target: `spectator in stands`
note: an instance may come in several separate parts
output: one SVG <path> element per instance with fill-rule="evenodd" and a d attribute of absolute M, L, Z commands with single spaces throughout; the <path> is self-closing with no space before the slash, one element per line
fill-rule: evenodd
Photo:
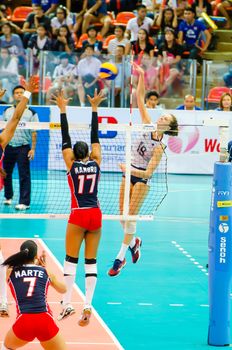
<path fill-rule="evenodd" d="M 179 110 L 201 110 L 201 108 L 197 106 L 196 105 L 196 101 L 194 96 L 192 95 L 186 95 L 184 98 L 184 104 L 177 107 L 176 109 Z"/>
<path fill-rule="evenodd" d="M 150 33 L 150 29 L 152 26 L 154 21 L 151 18 L 147 17 L 146 18 L 147 11 L 146 6 L 142 5 L 139 5 L 137 8 L 137 17 L 130 19 L 127 24 L 126 29 L 126 34 L 130 39 L 131 42 L 136 41 L 137 42 L 139 29 L 146 29 L 148 33 Z"/>
<path fill-rule="evenodd" d="M 17 163 L 19 175 L 20 194 L 19 203 L 14 208 L 18 210 L 24 210 L 29 209 L 30 205 L 31 184 L 30 169 L 30 161 L 34 159 L 37 135 L 36 131 L 26 130 L 16 130 L 12 139 L 6 147 L 3 165 L 7 175 L 4 181 L 4 190 L 5 198 L 4 205 L 12 205 L 13 193 L 12 174 L 16 163 Z M 32 108 L 26 108 L 22 116 L 21 121 L 32 122 L 38 122 L 38 115 Z M 19 85 L 13 89 L 13 100 L 16 105 L 21 101 L 25 88 Z M 9 121 L 15 111 L 16 106 L 14 105 L 5 109 L 3 116 L 4 121 Z"/>
<path fill-rule="evenodd" d="M 121 45 L 116 46 L 115 55 L 115 59 L 113 63 L 117 66 L 118 70 L 118 74 L 114 81 L 114 88 L 115 102 L 115 106 L 118 107 L 125 105 L 124 101 L 121 106 L 121 104 L 122 98 L 125 102 L 125 98 L 126 94 L 125 91 L 126 89 L 128 93 L 128 90 L 130 81 L 131 71 L 131 67 L 130 63 L 125 56 L 125 46 Z M 124 96 L 120 96 L 122 92 L 124 92 Z"/>
<path fill-rule="evenodd" d="M 105 37 L 109 30 L 111 22 L 111 19 L 107 12 L 107 9 L 106 0 L 84 0 L 83 8 L 85 4 L 87 4 L 86 8 L 87 10 L 84 15 L 84 17 L 82 27 L 82 33 L 86 33 L 87 29 L 88 28 L 90 24 L 98 22 L 102 23 L 103 25 L 101 32 L 102 37 Z"/>
<path fill-rule="evenodd" d="M 39 55 L 41 50 L 44 51 L 48 51 L 52 50 L 52 42 L 50 38 L 48 37 L 46 27 L 42 24 L 40 24 L 37 28 L 37 34 L 33 34 L 30 38 L 28 44 L 28 48 L 32 49 L 33 55 L 33 75 L 39 74 L 38 73 L 40 57 Z"/>
<path fill-rule="evenodd" d="M 232 65 L 230 65 L 229 70 L 228 72 L 223 75 L 223 79 L 225 83 L 225 87 L 226 86 L 230 88 L 232 88 Z"/>
<path fill-rule="evenodd" d="M 168 7 L 169 8 L 163 8 L 165 7 L 161 6 L 160 11 L 158 15 L 155 20 L 155 25 L 159 27 L 159 31 L 158 36 L 157 45 L 159 48 L 159 44 L 164 40 L 165 32 L 165 30 L 167 27 L 172 29 L 177 30 L 178 25 L 178 21 L 177 17 L 176 8 L 173 9 Z"/>
<path fill-rule="evenodd" d="M 53 74 L 53 82 L 52 87 L 48 90 L 47 94 L 46 99 L 47 104 L 50 104 L 51 96 L 53 94 L 55 94 L 58 89 L 62 89 L 64 92 L 65 98 L 72 97 L 74 94 L 75 89 L 76 91 L 76 66 L 73 64 L 69 62 L 71 56 L 64 52 L 60 56 L 60 64 L 55 67 Z"/>
<path fill-rule="evenodd" d="M 154 45 L 152 44 L 151 43 L 149 39 L 148 33 L 145 29 L 141 28 L 140 28 L 138 33 L 138 37 L 137 41 L 135 41 L 131 42 L 132 47 L 133 51 L 136 56 L 142 53 L 146 52 L 150 57 L 154 57 Z"/>
<path fill-rule="evenodd" d="M 18 62 L 17 58 L 13 55 L 10 55 L 9 49 L 5 48 L 1 48 L 0 53 L 0 86 L 1 88 L 6 90 L 6 92 L 4 96 L 3 97 L 3 101 L 8 102 L 12 102 L 12 98 L 9 94 L 9 93 L 16 84 L 18 84 L 19 77 L 18 70 Z"/>
<path fill-rule="evenodd" d="M 87 30 L 88 38 L 82 42 L 83 51 L 85 51 L 85 49 L 86 45 L 90 45 L 94 46 L 94 54 L 96 55 L 100 55 L 102 50 L 103 43 L 102 41 L 97 39 L 97 31 L 95 27 L 94 26 L 90 26 Z"/>
<path fill-rule="evenodd" d="M 226 93 L 222 94 L 222 95 L 220 99 L 219 106 L 216 110 L 221 111 L 232 111 L 232 95 L 229 93 Z"/>
<path fill-rule="evenodd" d="M 58 29 L 56 41 L 55 39 L 53 42 L 53 43 L 52 47 L 54 51 L 59 51 L 63 52 L 70 53 L 73 51 L 74 51 L 75 47 L 74 41 L 67 25 L 63 25 Z"/>
<path fill-rule="evenodd" d="M 70 32 L 72 32 L 73 28 L 73 21 L 71 17 L 69 15 L 67 10 L 64 6 L 60 5 L 56 10 L 56 16 L 51 19 L 52 34 L 55 36 L 58 34 L 58 29 L 63 25 L 67 25 L 68 27 Z"/>
<path fill-rule="evenodd" d="M 35 6 L 40 5 L 42 8 L 45 15 L 48 16 L 53 13 L 54 13 L 58 5 L 59 1 L 60 0 L 32 0 L 32 6 Z"/>
<path fill-rule="evenodd" d="M 22 41 L 19 35 L 15 34 L 12 33 L 12 27 L 10 22 L 6 22 L 2 25 L 1 30 L 3 35 L 0 38 L 0 48 L 8 48 L 11 55 L 12 54 L 13 54 L 17 56 L 22 55 L 24 55 L 24 50 Z"/>
<path fill-rule="evenodd" d="M 130 41 L 126 38 L 124 36 L 125 31 L 125 27 L 121 25 L 117 25 L 114 30 L 115 38 L 109 41 L 108 47 L 107 50 L 109 54 L 111 54 L 115 55 L 116 49 L 119 46 L 124 46 L 125 48 L 125 55 L 128 55 L 130 51 L 131 45 L 130 46 Z"/>
<path fill-rule="evenodd" d="M 85 98 L 87 94 L 91 96 L 91 97 L 95 95 L 94 94 L 95 89 L 99 89 L 98 78 L 101 62 L 98 58 L 94 57 L 94 47 L 91 45 L 87 45 L 86 44 L 84 54 L 85 52 L 85 57 L 80 60 L 77 66 L 78 86 L 78 94 L 81 105 L 81 106 L 85 106 L 86 100 Z"/>
<path fill-rule="evenodd" d="M 23 25 L 23 30 L 22 28 L 23 34 L 24 32 L 23 39 L 24 47 L 27 48 L 27 45 L 31 35 L 35 33 L 36 33 L 39 24 L 43 24 L 48 32 L 51 32 L 51 27 L 50 18 L 44 14 L 43 10 L 41 6 L 42 5 L 34 5 L 33 8 L 33 12 L 29 14 L 24 24 Z"/>
<path fill-rule="evenodd" d="M 152 90 L 148 92 L 147 92 L 145 96 L 145 106 L 148 108 L 155 109 L 159 108 L 159 97 L 160 97 L 157 91 L 153 90 Z"/>
<path fill-rule="evenodd" d="M 207 49 L 210 42 L 211 36 L 210 32 L 207 29 L 204 24 L 197 20 L 195 20 L 195 10 L 191 7 L 187 7 L 184 12 L 184 20 L 180 23 L 179 28 L 178 36 L 179 44 L 183 46 L 184 51 L 189 51 L 189 58 L 194 59 L 199 59 L 199 54 L 204 53 Z M 202 32 L 205 34 L 206 40 L 202 47 L 199 42 Z"/>
<path fill-rule="evenodd" d="M 162 95 L 171 87 L 175 84 L 175 86 L 172 90 L 176 92 L 177 88 L 177 82 L 178 84 L 178 91 L 180 86 L 181 70 L 180 64 L 182 52 L 182 48 L 176 41 L 176 37 L 174 29 L 166 27 L 165 32 L 165 39 L 159 47 L 158 56 L 159 60 L 162 64 L 160 68 L 160 94 Z"/>
<path fill-rule="evenodd" d="M 232 27 L 232 21 L 230 16 L 227 10 L 227 8 L 231 8 L 232 4 L 230 0 L 225 0 L 223 1 L 218 4 L 217 3 L 217 7 L 220 13 L 225 17 L 227 21 L 225 26 L 223 27 L 226 29 L 231 29 Z"/>

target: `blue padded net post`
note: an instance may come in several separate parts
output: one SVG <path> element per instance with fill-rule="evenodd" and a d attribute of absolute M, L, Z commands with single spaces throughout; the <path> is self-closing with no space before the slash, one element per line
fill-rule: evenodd
<path fill-rule="evenodd" d="M 232 267 L 232 164 L 216 162 L 214 168 L 214 174 L 210 214 L 209 250 L 209 319 L 208 340 L 208 344 L 214 346 L 226 346 L 230 344 L 230 298 Z"/>

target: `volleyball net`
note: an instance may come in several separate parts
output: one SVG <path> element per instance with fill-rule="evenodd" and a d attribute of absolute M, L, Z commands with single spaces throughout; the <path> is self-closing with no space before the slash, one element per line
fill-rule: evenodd
<path fill-rule="evenodd" d="M 16 211 L 15 206 L 19 200 L 19 178 L 17 165 L 15 165 L 12 177 L 13 181 L 14 195 L 11 205 L 4 205 L 4 188 L 1 192 L 0 215 L 3 219 L 4 217 L 55 218 L 66 218 L 70 212 L 70 206 L 71 200 L 66 173 L 66 169 L 62 154 L 61 136 L 60 123 L 29 123 L 21 122 L 18 128 L 20 132 L 37 131 L 37 142 L 34 160 L 30 161 L 31 177 L 31 199 L 30 208 L 22 212 Z M 144 151 L 141 144 L 140 150 L 134 149 L 143 138 L 151 138 L 151 133 L 156 130 L 156 125 L 137 125 L 131 126 L 124 124 L 100 124 L 99 128 L 101 136 L 102 157 L 101 172 L 101 176 L 98 189 L 98 196 L 104 219 L 129 219 L 129 209 L 130 177 L 132 157 L 133 152 L 137 154 Z M 137 215 L 132 218 L 146 220 L 151 220 L 156 210 L 163 200 L 167 193 L 167 158 L 164 150 L 162 158 L 149 181 L 149 191 Z M 69 127 L 71 139 L 73 145 L 77 141 L 85 141 L 90 145 L 90 124 L 70 124 Z M 123 173 L 120 168 L 119 164 L 126 164 L 125 180 L 124 207 L 123 213 L 119 213 L 119 196 Z M 138 158 L 135 163 L 140 167 Z M 1 128 L 4 128 L 4 123 L 1 121 Z M 108 138 L 109 134 L 112 136 L 118 136 Z M 5 159 L 8 157 L 6 152 Z"/>

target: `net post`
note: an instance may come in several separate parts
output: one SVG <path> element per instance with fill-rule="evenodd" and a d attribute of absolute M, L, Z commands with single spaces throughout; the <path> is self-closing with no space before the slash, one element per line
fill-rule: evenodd
<path fill-rule="evenodd" d="M 220 156 L 219 161 L 214 164 L 214 173 L 210 212 L 210 226 L 208 247 L 209 251 L 208 255 L 209 261 L 209 316 L 208 339 L 208 344 L 214 346 L 226 346 L 230 344 L 230 297 L 232 270 L 232 164 L 227 162 L 228 158 L 227 146 L 229 137 L 229 126 L 219 126 L 220 142 Z"/>

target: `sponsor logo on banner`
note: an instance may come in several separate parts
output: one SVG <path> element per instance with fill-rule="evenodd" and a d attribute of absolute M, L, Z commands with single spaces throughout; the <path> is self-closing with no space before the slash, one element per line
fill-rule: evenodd
<path fill-rule="evenodd" d="M 221 264 L 225 264 L 226 262 L 226 237 L 221 237 L 220 240 L 220 258 L 219 263 Z"/>
<path fill-rule="evenodd" d="M 226 201 L 217 201 L 217 207 L 219 208 L 228 207 L 232 207 L 232 200 L 228 200 Z"/>
<path fill-rule="evenodd" d="M 197 143 L 200 135 L 199 130 L 197 126 L 180 126 L 179 131 L 179 136 L 177 137 L 169 137 L 168 142 L 168 146 L 171 151 L 178 154 L 183 153 L 190 152 L 188 151 L 192 150 Z"/>
<path fill-rule="evenodd" d="M 219 218 L 220 221 L 228 221 L 229 220 L 229 216 L 225 215 L 220 215 Z"/>
<path fill-rule="evenodd" d="M 218 196 L 229 196 L 230 192 L 229 191 L 225 191 L 221 190 L 223 191 L 218 191 Z"/>
<path fill-rule="evenodd" d="M 50 123 L 49 126 L 50 129 L 60 129 L 61 128 L 61 124 L 59 123 Z"/>
<path fill-rule="evenodd" d="M 26 126 L 26 122 L 22 122 L 22 121 L 18 123 L 18 127 L 25 127 Z"/>
<path fill-rule="evenodd" d="M 217 139 L 205 139 L 205 152 L 210 153 L 216 152 L 220 152 L 220 144 Z"/>
<path fill-rule="evenodd" d="M 99 116 L 98 119 L 99 123 L 106 124 L 116 124 L 118 123 L 117 119 L 112 116 Z M 116 137 L 117 136 L 117 132 L 116 131 L 106 130 L 104 131 L 99 131 L 99 138 L 109 138 L 111 139 Z"/>
<path fill-rule="evenodd" d="M 227 233 L 229 230 L 229 225 L 228 224 L 224 222 L 225 223 L 220 223 L 219 226 L 219 231 L 222 233 Z"/>

